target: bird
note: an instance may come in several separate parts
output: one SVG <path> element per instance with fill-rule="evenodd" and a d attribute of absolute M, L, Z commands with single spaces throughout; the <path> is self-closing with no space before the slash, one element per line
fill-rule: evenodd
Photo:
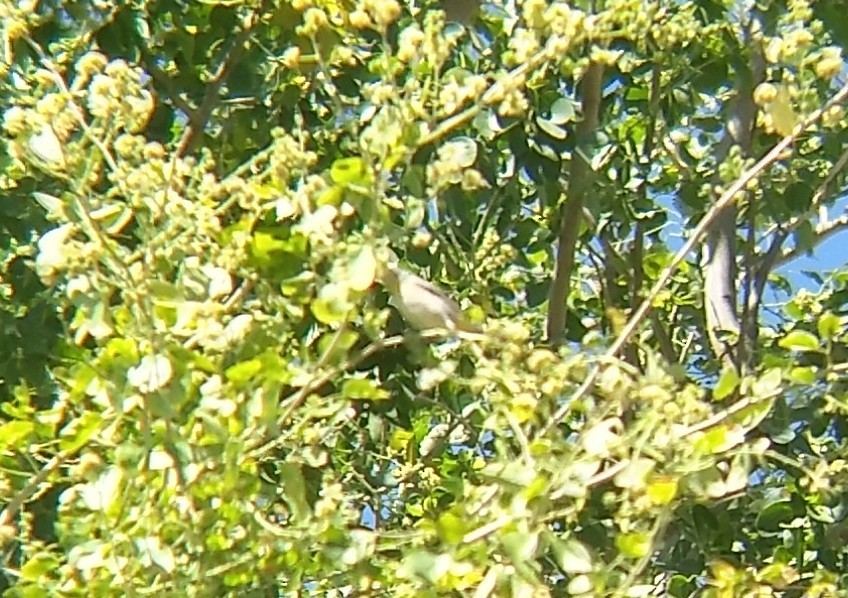
<path fill-rule="evenodd" d="M 396 264 L 387 264 L 383 271 L 382 279 L 383 284 L 392 296 L 396 307 L 406 322 L 413 328 L 420 332 L 439 329 L 454 332 L 479 333 L 481 329 L 467 319 L 457 303 L 438 287 Z"/>

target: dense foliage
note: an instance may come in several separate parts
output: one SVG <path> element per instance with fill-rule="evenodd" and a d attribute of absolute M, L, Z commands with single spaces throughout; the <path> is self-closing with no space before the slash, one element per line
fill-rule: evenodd
<path fill-rule="evenodd" d="M 848 21 L 840 0 L 735 2 L 516 0 L 500 3 L 375 0 L 149 0 L 2 1 L 0 208 L 0 546 L 3 588 L 8 596 L 261 596 L 348 593 L 367 596 L 848 596 L 847 270 L 811 273 L 814 290 L 780 268 L 848 225 L 839 200 L 844 191 Z M 485 334 L 411 333 L 392 305 L 380 277 L 390 253 L 456 298 Z"/>

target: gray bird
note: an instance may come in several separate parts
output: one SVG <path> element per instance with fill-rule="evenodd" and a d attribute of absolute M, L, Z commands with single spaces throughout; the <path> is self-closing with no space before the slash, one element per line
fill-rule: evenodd
<path fill-rule="evenodd" d="M 394 264 L 388 264 L 384 269 L 382 278 L 384 285 L 390 293 L 398 310 L 409 325 L 419 331 L 442 329 L 453 332 L 457 331 L 479 333 L 481 329 L 467 320 L 457 303 L 436 286 L 416 275 Z"/>

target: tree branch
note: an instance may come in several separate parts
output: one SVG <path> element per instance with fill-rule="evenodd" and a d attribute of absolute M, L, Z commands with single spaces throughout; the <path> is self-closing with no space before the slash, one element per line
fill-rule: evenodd
<path fill-rule="evenodd" d="M 180 157 L 194 150 L 200 133 L 205 129 L 207 123 L 220 99 L 219 95 L 221 89 L 229 77 L 245 49 L 245 43 L 259 20 L 253 13 L 250 19 L 239 32 L 228 49 L 227 53 L 206 89 L 203 99 L 198 109 L 188 114 L 189 120 L 189 125 L 185 130 L 179 142 L 176 155 Z"/>
<path fill-rule="evenodd" d="M 756 320 L 756 313 L 746 313 L 748 320 L 740 323 L 737 313 L 736 265 L 737 251 L 737 223 L 738 209 L 735 202 L 730 202 L 717 214 L 708 234 L 701 266 L 704 278 L 704 304 L 708 338 L 713 351 L 718 358 L 727 359 L 731 357 L 738 367 L 744 361 L 745 331 L 750 332 L 750 319 Z M 747 67 L 738 73 L 736 85 L 736 97 L 731 118 L 727 122 L 725 133 L 717 151 L 717 163 L 724 161 L 734 146 L 739 147 L 744 157 L 750 155 L 751 141 L 757 110 L 753 97 L 754 86 L 763 78 L 764 61 L 757 51 L 752 49 L 753 54 Z M 724 330 L 742 334 L 744 341 L 733 347 L 719 334 Z M 714 177 L 714 184 L 720 184 L 719 172 Z"/>
<path fill-rule="evenodd" d="M 819 244 L 835 234 L 844 230 L 848 229 L 848 214 L 843 214 L 838 218 L 819 224 L 814 232 L 816 238 L 814 246 Z M 808 249 L 797 246 L 789 248 L 782 251 L 774 262 L 775 268 L 787 263 L 801 256 Z"/>
<path fill-rule="evenodd" d="M 561 209 L 555 269 L 549 293 L 547 327 L 547 338 L 553 342 L 558 342 L 565 332 L 566 310 L 566 303 L 571 287 L 571 278 L 574 268 L 576 244 L 579 233 L 584 200 L 588 186 L 589 168 L 583 151 L 597 127 L 600 107 L 603 66 L 598 63 L 591 63 L 584 75 L 580 87 L 582 99 L 582 109 L 583 119 L 576 128 L 577 141 L 570 167 L 567 197 Z"/>
<path fill-rule="evenodd" d="M 777 223 L 763 236 L 774 235 L 768 250 L 760 259 L 757 269 L 756 286 L 759 293 L 756 298 L 760 299 L 769 275 L 775 269 L 800 256 L 802 250 L 798 247 L 782 249 L 783 244 L 793 231 L 810 219 L 815 212 L 821 210 L 828 195 L 828 190 L 831 184 L 848 163 L 848 149 L 846 149 L 831 167 L 813 195 L 809 208 L 802 214 L 791 218 L 788 223 Z M 817 245 L 833 234 L 846 228 L 844 215 L 832 221 L 826 220 L 826 211 L 821 217 L 814 233 L 817 238 L 813 245 Z"/>
<path fill-rule="evenodd" d="M 826 104 L 811 113 L 765 155 L 731 184 L 706 213 L 692 232 L 691 236 L 677 252 L 669 264 L 662 272 L 639 308 L 631 317 L 615 341 L 604 354 L 599 365 L 595 365 L 570 399 L 566 401 L 537 433 L 534 438 L 541 438 L 557 426 L 570 410 L 572 403 L 581 399 L 589 392 L 600 375 L 603 362 L 615 357 L 628 342 L 651 310 L 653 302 L 665 288 L 672 276 L 691 251 L 701 240 L 720 212 L 735 200 L 748 184 L 762 174 L 766 169 L 783 156 L 784 152 L 819 119 L 826 110 L 848 98 L 848 82 Z"/>

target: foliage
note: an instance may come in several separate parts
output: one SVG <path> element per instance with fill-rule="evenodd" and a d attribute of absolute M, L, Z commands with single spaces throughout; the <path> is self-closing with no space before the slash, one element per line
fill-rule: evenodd
<path fill-rule="evenodd" d="M 848 36 L 837 0 L 737 3 L 609 0 L 598 4 L 535 0 L 474 6 L 373 0 L 74 2 L 0 3 L 3 36 L 2 277 L 0 388 L 0 535 L 7 595 L 265 595 L 353 591 L 365 595 L 836 596 L 846 583 L 846 273 L 817 273 L 820 291 L 803 290 L 777 269 L 848 224 L 827 214 L 844 191 L 843 107 L 831 99 L 846 79 L 841 50 Z M 485 335 L 410 334 L 379 280 L 390 250 L 486 320 Z M 740 276 L 741 330 L 720 329 L 710 317 L 711 279 L 692 254 L 675 252 L 726 214 L 714 208 L 722 192 L 735 209 L 732 231 L 739 249 L 726 278 Z M 766 285 L 783 299 L 776 316 L 764 317 L 759 300 Z M 773 159 L 766 153 L 784 137 L 789 149 Z M 729 345 L 743 357 L 729 359 L 719 348 Z M 750 135 L 733 128 L 750 121 Z"/>

